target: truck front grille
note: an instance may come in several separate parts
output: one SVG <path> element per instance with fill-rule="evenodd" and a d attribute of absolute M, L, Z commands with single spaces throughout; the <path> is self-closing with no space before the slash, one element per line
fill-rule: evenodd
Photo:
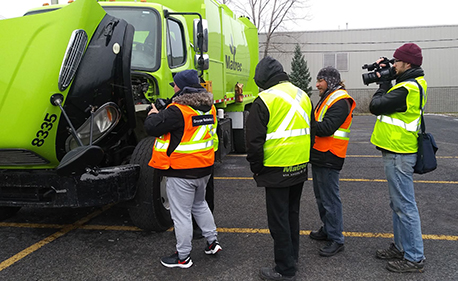
<path fill-rule="evenodd" d="M 2 149 L 0 152 L 0 166 L 21 166 L 44 165 L 49 163 L 48 160 L 31 151 L 27 150 L 19 149 Z"/>
<path fill-rule="evenodd" d="M 79 30 L 74 30 L 70 39 L 62 65 L 60 70 L 59 77 L 58 85 L 60 91 L 64 91 L 68 87 L 72 80 L 77 70 L 80 63 L 85 50 L 88 39 L 88 37 L 85 31 L 81 29 L 77 29 Z"/>

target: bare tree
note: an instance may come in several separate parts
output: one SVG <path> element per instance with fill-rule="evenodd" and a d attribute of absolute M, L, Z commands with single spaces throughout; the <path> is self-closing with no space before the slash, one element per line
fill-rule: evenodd
<path fill-rule="evenodd" d="M 300 19 L 306 19 L 310 16 L 304 12 L 308 6 L 306 4 L 309 0 L 235 0 L 231 2 L 236 11 L 241 11 L 248 14 L 260 33 L 265 33 L 266 37 L 264 48 L 264 53 L 263 57 L 267 56 L 269 49 L 271 39 L 275 32 L 283 28 L 290 22 L 294 22 Z M 299 11 L 303 13 L 302 17 L 296 16 Z"/>
<path fill-rule="evenodd" d="M 218 1 L 222 4 L 223 4 L 227 5 L 231 3 L 231 0 L 216 0 Z"/>

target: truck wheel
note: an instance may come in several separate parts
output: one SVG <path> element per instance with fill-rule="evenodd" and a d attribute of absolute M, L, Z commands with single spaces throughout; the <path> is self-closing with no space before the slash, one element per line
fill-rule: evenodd
<path fill-rule="evenodd" d="M 136 226 L 145 230 L 160 232 L 167 230 L 173 225 L 170 214 L 168 199 L 166 193 L 166 178 L 159 176 L 156 170 L 148 165 L 151 158 L 155 137 L 147 137 L 141 141 L 136 147 L 132 155 L 130 164 L 140 164 L 140 174 L 137 185 L 137 191 L 134 199 L 136 204 L 128 209 L 131 219 Z"/>
<path fill-rule="evenodd" d="M 236 153 L 246 153 L 246 121 L 249 114 L 249 111 L 244 110 L 243 115 L 243 129 L 233 129 L 234 147 Z"/>
<path fill-rule="evenodd" d="M 0 220 L 4 220 L 13 216 L 19 211 L 21 207 L 0 207 Z"/>

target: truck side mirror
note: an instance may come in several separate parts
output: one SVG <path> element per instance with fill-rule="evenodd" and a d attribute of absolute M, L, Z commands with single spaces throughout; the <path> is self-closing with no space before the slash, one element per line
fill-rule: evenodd
<path fill-rule="evenodd" d="M 199 55 L 201 54 L 196 54 L 195 57 L 195 67 L 196 69 L 205 70 L 209 69 L 209 55 L 207 54 Z"/>
<path fill-rule="evenodd" d="M 203 19 L 202 20 L 196 19 L 195 19 L 193 23 L 194 23 L 194 27 L 193 31 L 194 37 L 194 50 L 196 53 L 199 52 L 208 52 L 208 25 L 207 20 Z"/>

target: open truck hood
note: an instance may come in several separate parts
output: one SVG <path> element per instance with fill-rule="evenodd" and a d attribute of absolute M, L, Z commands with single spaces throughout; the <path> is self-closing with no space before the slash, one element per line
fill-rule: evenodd
<path fill-rule="evenodd" d="M 60 9 L 44 13 L 4 20 L 0 20 L 0 36 L 1 40 L 0 49 L 0 168 L 54 168 L 58 163 L 55 150 L 55 143 L 57 128 L 61 115 L 59 108 L 51 104 L 50 98 L 53 94 L 60 93 L 65 97 L 70 88 L 68 85 L 59 85 L 59 78 L 61 71 L 67 73 L 67 84 L 71 83 L 69 75 L 77 69 L 69 69 L 61 70 L 68 53 L 72 51 L 68 44 L 76 30 L 87 35 L 87 40 L 81 39 L 79 43 L 82 47 L 75 52 L 84 52 L 96 29 L 106 13 L 95 0 L 79 0 Z M 66 61 L 71 65 L 74 58 L 70 57 Z"/>

